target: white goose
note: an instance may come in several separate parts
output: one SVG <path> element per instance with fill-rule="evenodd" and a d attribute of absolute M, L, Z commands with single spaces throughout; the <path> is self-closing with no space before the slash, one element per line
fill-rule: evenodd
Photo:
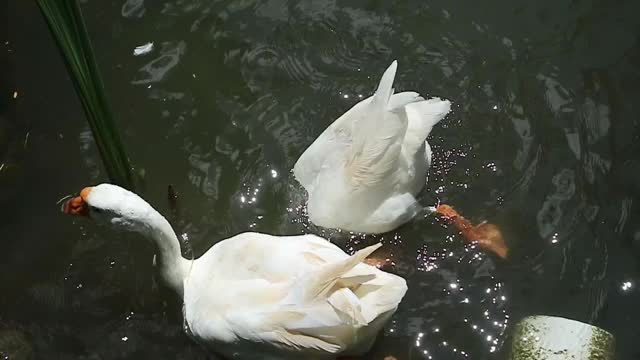
<path fill-rule="evenodd" d="M 367 233 L 382 233 L 392 230 L 413 218 L 421 208 L 417 204 L 415 197 L 425 185 L 426 173 L 431 161 L 431 149 L 426 139 L 434 125 L 444 118 L 450 110 L 450 101 L 434 98 L 426 100 L 416 92 L 405 92 L 394 94 L 392 88 L 397 66 L 395 60 L 385 72 L 374 95 L 359 102 L 330 125 L 303 153 L 294 166 L 294 175 L 308 193 L 308 214 L 311 221 L 320 226 Z"/>
<path fill-rule="evenodd" d="M 325 239 L 312 235 L 288 236 L 273 236 L 257 233 L 243 233 L 217 243 L 198 259 L 189 260 L 182 258 L 179 242 L 168 221 L 150 205 L 134 193 L 110 184 L 84 188 L 79 195 L 64 203 L 64 213 L 89 216 L 99 222 L 124 230 L 138 232 L 154 241 L 157 247 L 159 271 L 165 282 L 184 299 L 183 311 L 186 323 L 197 340 L 212 347 L 214 351 L 232 359 L 333 359 L 338 356 L 362 354 L 370 348 L 378 332 L 396 309 L 407 289 L 405 280 L 363 263 L 364 259 L 382 245 L 378 244 L 361 250 L 350 256 Z"/>

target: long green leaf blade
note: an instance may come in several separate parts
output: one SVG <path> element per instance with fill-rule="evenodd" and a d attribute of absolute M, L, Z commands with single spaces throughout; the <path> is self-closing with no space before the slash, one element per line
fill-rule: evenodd
<path fill-rule="evenodd" d="M 114 122 L 110 104 L 104 90 L 103 84 L 77 0 L 36 0 L 39 6 L 62 54 L 87 118 L 108 176 L 111 182 L 132 189 L 133 185 L 131 168 L 119 134 L 118 129 Z"/>

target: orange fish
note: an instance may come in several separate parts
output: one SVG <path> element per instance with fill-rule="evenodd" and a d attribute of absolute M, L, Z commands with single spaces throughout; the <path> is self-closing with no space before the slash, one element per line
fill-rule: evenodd
<path fill-rule="evenodd" d="M 454 225 L 462 234 L 467 241 L 471 243 L 477 243 L 480 248 L 494 253 L 501 258 L 505 259 L 508 255 L 509 250 L 505 243 L 503 236 L 499 228 L 495 225 L 487 223 L 483 223 L 474 226 L 449 205 L 441 204 L 436 208 L 436 212 L 442 216 L 446 221 Z"/>

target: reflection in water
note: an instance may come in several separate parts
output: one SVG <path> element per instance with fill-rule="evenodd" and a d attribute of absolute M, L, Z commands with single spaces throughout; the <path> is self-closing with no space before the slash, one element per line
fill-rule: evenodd
<path fill-rule="evenodd" d="M 161 81 L 171 69 L 178 65 L 181 56 L 183 56 L 186 50 L 186 42 L 180 40 L 177 44 L 169 43 L 163 43 L 160 50 L 161 56 L 153 60 L 138 70 L 140 71 L 142 77 L 139 77 L 135 80 L 131 81 L 132 84 L 146 84 L 155 83 Z"/>
<path fill-rule="evenodd" d="M 574 173 L 568 169 L 562 169 L 561 172 L 553 177 L 552 182 L 555 187 L 555 192 L 548 196 L 542 206 L 537 215 L 537 220 L 539 232 L 541 238 L 547 238 L 552 232 L 558 228 L 558 225 L 562 223 L 563 208 L 563 204 L 572 198 L 575 192 Z M 557 238 L 557 233 L 553 236 Z"/>
<path fill-rule="evenodd" d="M 126 0 L 123 4 L 121 9 L 121 13 L 123 17 L 128 18 L 139 18 L 143 16 L 145 12 L 144 0 Z"/>
<path fill-rule="evenodd" d="M 206 195 L 214 199 L 217 199 L 220 176 L 220 170 L 215 167 L 211 167 L 212 164 L 205 161 L 200 160 L 196 154 L 191 154 L 188 159 L 193 168 L 189 173 L 188 176 L 191 183 L 198 188 Z"/>
<path fill-rule="evenodd" d="M 82 158 L 84 162 L 84 166 L 86 169 L 90 169 L 90 178 L 93 180 L 98 179 L 100 174 L 100 161 L 97 153 L 97 149 L 96 144 L 91 131 L 87 125 L 79 134 L 79 149 L 82 154 Z"/>
<path fill-rule="evenodd" d="M 0 323 L 0 358 L 5 359 L 29 359 L 33 357 L 33 348 L 30 342 L 27 338 L 24 332 L 19 330 L 19 329 L 4 325 Z"/>
<path fill-rule="evenodd" d="M 639 301 L 637 265 L 640 253 L 638 104 L 631 100 L 640 95 L 637 1 L 530 2 L 525 5 L 502 0 L 485 4 L 487 11 L 477 11 L 477 4 L 442 2 L 345 3 L 333 0 L 210 1 L 184 0 L 160 2 L 125 0 L 110 5 L 90 0 L 82 6 L 126 142 L 135 163 L 145 167 L 148 185 L 143 195 L 162 211 L 166 211 L 166 186 L 171 183 L 180 191 L 181 213 L 173 225 L 196 257 L 218 240 L 247 229 L 282 234 L 310 232 L 324 236 L 351 253 L 378 240 L 385 244 L 377 264 L 408 279 L 409 293 L 368 358 L 381 359 L 391 354 L 399 359 L 497 359 L 512 325 L 524 316 L 534 314 L 559 315 L 603 325 L 617 336 L 620 359 L 636 359 L 638 338 L 629 331 L 640 319 L 633 303 Z M 25 247 L 17 240 L 9 244 L 10 264 L 29 262 L 46 266 L 24 269 L 24 284 L 10 281 L 10 298 L 0 298 L 1 331 L 17 331 L 32 339 L 35 353 L 72 358 L 206 358 L 205 352 L 182 333 L 180 305 L 156 283 L 148 245 L 132 238 L 111 238 L 92 226 L 66 224 L 49 213 L 47 226 L 30 226 L 46 220 L 33 217 L 28 230 L 9 227 L 9 239 L 32 239 Z M 377 74 L 396 58 L 403 68 L 397 79 L 398 91 L 409 88 L 440 95 L 453 101 L 453 113 L 434 130 L 430 141 L 434 154 L 424 197 L 425 206 L 437 200 L 454 205 L 475 223 L 486 220 L 499 225 L 512 252 L 511 262 L 502 262 L 463 241 L 462 237 L 435 217 L 418 218 L 394 232 L 374 237 L 314 227 L 305 217 L 305 194 L 288 173 L 300 153 L 337 117 L 373 90 Z M 80 149 L 79 181 L 83 185 L 105 180 L 89 131 L 74 117 L 57 117 L 49 123 L 68 122 L 76 135 L 63 137 L 69 147 L 48 162 L 63 163 Z M 25 197 L 14 208 L 26 213 L 42 208 L 42 198 L 55 200 L 73 188 L 56 167 L 51 194 Z M 1 118 L 0 143 L 22 144 L 25 132 L 11 130 Z M 157 47 L 145 56 L 132 56 L 133 47 L 152 41 Z M 30 142 L 33 146 L 56 134 L 32 132 Z M 0 171 L 0 181 L 6 181 L 7 168 Z M 38 177 L 48 169 L 38 164 Z"/>

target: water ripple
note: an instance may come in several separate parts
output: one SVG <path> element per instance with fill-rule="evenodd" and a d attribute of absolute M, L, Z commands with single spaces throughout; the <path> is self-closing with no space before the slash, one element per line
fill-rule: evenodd
<path fill-rule="evenodd" d="M 132 84 L 139 85 L 145 85 L 162 81 L 170 70 L 177 66 L 181 58 L 184 54 L 186 50 L 186 41 L 180 41 L 176 43 L 166 42 L 161 45 L 160 56 L 145 65 L 139 69 L 139 77 L 135 80 L 131 81 Z"/>
<path fill-rule="evenodd" d="M 122 16 L 126 18 L 139 18 L 143 16 L 146 10 L 144 6 L 144 0 L 126 0 L 122 6 L 121 11 Z"/>

